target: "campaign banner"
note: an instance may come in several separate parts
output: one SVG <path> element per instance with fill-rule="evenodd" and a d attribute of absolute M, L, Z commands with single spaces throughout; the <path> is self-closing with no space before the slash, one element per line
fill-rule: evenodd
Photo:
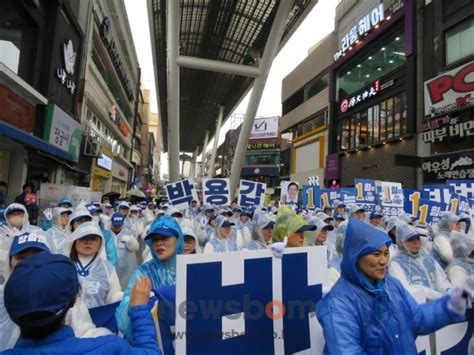
<path fill-rule="evenodd" d="M 374 211 L 376 204 L 376 181 L 371 179 L 363 179 L 356 178 L 354 181 L 354 185 L 356 190 L 356 194 L 355 203 L 362 206 L 369 212 Z"/>
<path fill-rule="evenodd" d="M 454 192 L 462 196 L 469 198 L 474 198 L 474 180 L 470 179 L 472 180 L 447 180 L 447 185 L 453 188 Z"/>
<path fill-rule="evenodd" d="M 209 178 L 203 179 L 202 186 L 203 198 L 204 204 L 207 204 L 219 206 L 226 206 L 230 205 L 231 201 L 230 194 L 230 180 L 226 178 Z"/>
<path fill-rule="evenodd" d="M 435 333 L 436 351 L 436 355 L 446 355 L 469 354 L 468 351 L 470 342 L 474 342 L 473 332 L 474 330 L 474 309 L 471 308 L 467 310 L 466 315 L 467 321 L 460 323 L 443 327 Z"/>
<path fill-rule="evenodd" d="M 259 139 L 278 138 L 278 127 L 279 117 L 269 117 L 267 118 L 256 118 L 252 127 L 251 133 L 248 140 L 255 139 Z"/>
<path fill-rule="evenodd" d="M 436 202 L 448 204 L 451 198 L 451 193 L 453 192 L 452 188 L 448 185 L 440 185 L 426 184 L 422 186 L 422 190 L 423 192 L 428 194 L 429 195 L 425 197 Z"/>
<path fill-rule="evenodd" d="M 299 191 L 299 182 L 295 181 L 281 181 L 281 189 L 280 198 L 283 204 L 290 205 L 297 205 L 299 199 L 298 195 Z"/>
<path fill-rule="evenodd" d="M 306 208 L 312 210 L 321 206 L 321 191 L 320 186 L 316 185 L 303 185 L 302 198 L 302 205 Z"/>
<path fill-rule="evenodd" d="M 229 355 L 246 353 L 251 354 L 283 354 L 306 353 L 317 354 L 322 353 L 324 342 L 322 331 L 315 316 L 316 304 L 322 297 L 322 284 L 326 281 L 327 267 L 327 248 L 314 247 L 290 248 L 285 250 L 283 258 L 274 258 L 270 249 L 235 253 L 196 254 L 177 257 L 176 311 L 175 340 L 175 354 L 224 354 Z"/>
<path fill-rule="evenodd" d="M 321 189 L 321 205 L 323 208 L 332 206 L 334 201 L 337 200 L 341 200 L 341 192 L 339 188 L 335 189 Z"/>
<path fill-rule="evenodd" d="M 384 181 L 376 181 L 377 195 L 378 204 L 381 206 L 383 215 L 386 216 L 396 216 L 400 215 L 404 213 L 404 199 L 402 185 L 401 183 Z"/>
<path fill-rule="evenodd" d="M 242 207 L 263 206 L 265 201 L 266 184 L 264 183 L 257 182 L 246 180 L 241 180 L 239 188 L 238 205 Z"/>
<path fill-rule="evenodd" d="M 420 225 L 435 225 L 439 222 L 441 213 L 445 212 L 449 206 L 447 204 L 425 199 L 420 199 L 418 211 L 417 216 Z"/>
<path fill-rule="evenodd" d="M 166 184 L 164 188 L 167 194 L 169 202 L 178 209 L 184 209 L 189 208 L 193 200 L 197 201 L 198 199 L 197 192 L 193 182 L 190 178 L 173 183 Z"/>
<path fill-rule="evenodd" d="M 354 188 L 340 188 L 341 200 L 347 205 L 355 204 L 356 200 L 356 189 Z"/>
<path fill-rule="evenodd" d="M 471 204 L 469 200 L 470 199 L 466 197 L 461 195 L 458 195 L 459 203 L 458 210 L 459 214 L 465 214 L 470 215 Z"/>
<path fill-rule="evenodd" d="M 428 197 L 428 193 L 424 191 L 419 190 L 410 188 L 405 188 L 403 189 L 404 199 L 404 211 L 409 214 L 413 216 L 415 216 L 418 214 L 420 199 L 427 199 Z"/>

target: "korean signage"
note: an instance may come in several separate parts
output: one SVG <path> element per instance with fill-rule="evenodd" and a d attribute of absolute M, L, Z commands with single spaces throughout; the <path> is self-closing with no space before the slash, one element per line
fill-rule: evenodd
<path fill-rule="evenodd" d="M 271 117 L 269 118 L 256 118 L 253 124 L 251 133 L 249 139 L 257 139 L 278 138 L 278 125 L 279 117 Z"/>
<path fill-rule="evenodd" d="M 50 103 L 48 107 L 45 128 L 44 139 L 53 145 L 64 151 L 68 152 L 74 159 L 76 163 L 79 157 L 82 133 L 80 124 L 72 118 L 57 106 Z"/>
<path fill-rule="evenodd" d="M 434 127 L 431 129 L 429 129 L 422 132 L 422 138 L 424 143 L 434 143 L 437 141 L 442 142 L 444 138 L 451 137 L 456 137 L 461 138 L 465 137 L 474 136 L 474 120 L 460 122 L 458 117 L 451 118 L 444 116 L 439 118 L 433 123 L 428 123 L 421 128 Z M 440 127 L 440 123 L 450 123 L 448 124 Z"/>
<path fill-rule="evenodd" d="M 333 56 L 335 61 L 339 59 L 345 52 L 352 48 L 352 46 L 358 43 L 362 37 L 375 28 L 385 19 L 384 9 L 383 2 L 373 9 L 363 17 L 342 37 L 339 50 Z"/>
<path fill-rule="evenodd" d="M 402 214 L 404 210 L 404 198 L 403 191 L 401 183 L 394 182 L 380 181 L 376 181 L 376 184 L 378 196 L 378 201 L 382 208 L 382 213 L 386 216 L 397 216 Z"/>
<path fill-rule="evenodd" d="M 321 197 L 320 187 L 316 185 L 303 185 L 302 198 L 302 202 L 303 206 L 311 210 L 315 209 L 320 207 Z"/>
<path fill-rule="evenodd" d="M 113 37 L 113 34 L 111 28 L 111 20 L 106 16 L 103 20 L 101 27 L 101 35 L 106 45 L 108 51 L 116 70 L 122 85 L 127 95 L 127 98 L 131 101 L 133 100 L 134 96 L 131 83 L 127 76 L 125 66 L 122 61 L 120 56 L 120 52 L 116 41 Z"/>
<path fill-rule="evenodd" d="M 340 111 L 343 113 L 347 112 L 350 108 L 354 107 L 361 103 L 367 99 L 372 97 L 376 95 L 380 90 L 380 80 L 376 80 L 372 86 L 364 91 L 360 93 L 349 98 L 343 99 L 340 105 Z"/>
<path fill-rule="evenodd" d="M 263 206 L 265 200 L 266 184 L 264 183 L 257 182 L 246 180 L 241 180 L 240 183 L 238 201 L 239 206 L 246 207 Z"/>
<path fill-rule="evenodd" d="M 422 168 L 425 183 L 426 182 L 439 182 L 440 180 L 451 179 L 474 179 L 474 151 L 463 152 L 429 157 L 423 159 Z"/>
<path fill-rule="evenodd" d="M 340 157 L 338 153 L 334 153 L 326 156 L 325 178 L 328 180 L 336 180 L 340 179 L 341 167 L 341 161 Z"/>
<path fill-rule="evenodd" d="M 193 200 L 197 201 L 198 199 L 197 193 L 192 180 L 188 179 L 168 184 L 164 187 L 166 191 L 169 200 L 172 205 L 179 209 L 184 209 L 188 208 Z"/>
<path fill-rule="evenodd" d="M 474 181 L 472 180 L 447 180 L 447 184 L 452 188 L 453 192 L 470 199 L 474 199 Z"/>
<path fill-rule="evenodd" d="M 210 179 L 203 179 L 202 186 L 202 190 L 203 194 L 204 204 L 207 204 L 219 206 L 226 206 L 230 205 L 231 201 L 230 194 L 230 180 L 225 178 L 214 178 Z"/>
<path fill-rule="evenodd" d="M 420 199 L 418 208 L 418 212 L 416 215 L 419 221 L 418 223 L 421 225 L 435 225 L 439 222 L 441 214 L 447 211 L 447 204 L 438 202 L 432 200 L 424 199 Z"/>
<path fill-rule="evenodd" d="M 247 145 L 247 149 L 250 150 L 259 150 L 274 149 L 278 149 L 278 145 L 275 143 L 250 143 Z"/>
<path fill-rule="evenodd" d="M 425 116 L 433 116 L 447 113 L 467 107 L 474 106 L 474 61 L 449 71 L 425 82 L 424 92 L 425 110 Z"/>
<path fill-rule="evenodd" d="M 64 61 L 64 68 L 56 68 L 56 75 L 59 80 L 61 84 L 65 86 L 70 94 L 74 94 L 76 87 L 74 80 L 74 73 L 77 53 L 74 51 L 73 44 L 72 40 L 70 40 L 66 43 L 68 44 L 64 43 L 62 48 Z"/>
<path fill-rule="evenodd" d="M 356 192 L 355 203 L 363 206 L 366 210 L 371 211 L 375 209 L 376 203 L 376 184 L 375 180 L 367 179 L 361 179 L 357 178 L 354 180 L 354 184 Z"/>

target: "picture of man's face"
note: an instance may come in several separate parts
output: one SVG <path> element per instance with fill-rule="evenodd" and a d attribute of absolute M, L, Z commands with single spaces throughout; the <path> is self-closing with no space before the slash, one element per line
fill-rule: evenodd
<path fill-rule="evenodd" d="M 298 198 L 298 185 L 297 185 L 294 183 L 290 183 L 288 186 L 288 199 L 292 201 L 296 201 Z"/>

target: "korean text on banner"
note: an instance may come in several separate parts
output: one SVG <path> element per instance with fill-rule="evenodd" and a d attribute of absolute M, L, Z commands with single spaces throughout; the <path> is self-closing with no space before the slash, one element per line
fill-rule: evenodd
<path fill-rule="evenodd" d="M 174 206 L 179 209 L 184 209 L 188 208 L 193 200 L 197 201 L 198 199 L 197 193 L 193 182 L 190 178 L 185 180 L 183 180 L 165 185 L 165 189 L 167 193 L 169 202 Z"/>
<path fill-rule="evenodd" d="M 266 184 L 264 183 L 257 182 L 246 180 L 241 180 L 240 183 L 238 201 L 238 205 L 243 207 L 263 206 L 265 201 Z"/>
<path fill-rule="evenodd" d="M 207 204 L 219 206 L 226 206 L 230 205 L 231 201 L 230 194 L 230 180 L 225 178 L 213 178 L 211 179 L 203 179 L 202 187 L 203 197 L 204 203 Z"/>
<path fill-rule="evenodd" d="M 379 203 L 382 208 L 382 213 L 386 216 L 396 216 L 401 215 L 404 211 L 404 199 L 402 185 L 401 183 L 382 181 L 376 181 L 378 199 Z"/>

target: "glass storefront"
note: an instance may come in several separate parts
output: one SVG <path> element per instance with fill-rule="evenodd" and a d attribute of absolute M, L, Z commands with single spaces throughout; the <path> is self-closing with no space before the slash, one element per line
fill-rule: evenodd
<path fill-rule="evenodd" d="M 406 63 L 407 60 L 405 54 L 403 27 L 397 26 L 395 30 L 383 38 L 377 40 L 365 54 L 355 56 L 356 60 L 351 62 L 340 70 L 337 75 L 337 86 L 336 99 L 337 101 L 354 93 L 371 84 L 377 79 L 387 75 Z"/>
<path fill-rule="evenodd" d="M 474 55 L 474 17 L 471 18 L 457 25 L 451 29 L 447 31 L 445 36 L 446 46 L 446 65 L 449 65 L 459 61 L 469 56 Z"/>
<path fill-rule="evenodd" d="M 276 152 L 247 152 L 244 159 L 244 165 L 255 165 L 270 164 L 275 165 L 280 164 L 280 152 L 278 151 Z"/>
<path fill-rule="evenodd" d="M 353 114 L 339 121 L 337 125 L 337 133 L 338 151 L 343 151 L 357 148 L 379 143 L 402 136 L 407 133 L 407 100 L 406 93 L 404 92 L 387 99 L 368 108 Z"/>

